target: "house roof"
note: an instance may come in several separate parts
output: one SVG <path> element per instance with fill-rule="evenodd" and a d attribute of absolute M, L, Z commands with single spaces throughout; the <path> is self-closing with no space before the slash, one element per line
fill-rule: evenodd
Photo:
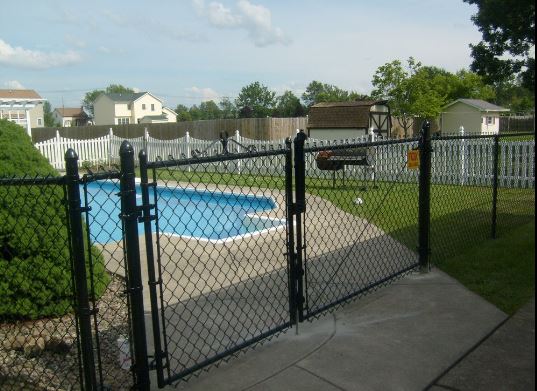
<path fill-rule="evenodd" d="M 103 94 L 105 95 L 115 102 L 130 102 L 134 101 L 138 99 L 142 96 L 146 94 L 148 94 L 148 92 L 141 92 L 137 93 L 107 93 Z"/>
<path fill-rule="evenodd" d="M 310 107 L 308 118 L 308 128 L 363 128 L 367 129 L 369 125 L 370 112 L 371 106 L 378 105 L 386 105 L 387 102 L 383 100 L 369 100 L 367 101 L 333 102 L 321 102 Z"/>
<path fill-rule="evenodd" d="M 457 103 L 462 103 L 472 107 L 482 112 L 505 112 L 509 111 L 509 109 L 499 106 L 493 104 L 483 100 L 477 99 L 457 99 L 456 101 L 452 102 L 444 107 L 445 109 Z"/>
<path fill-rule="evenodd" d="M 78 107 L 80 108 L 56 108 L 55 111 L 57 111 L 60 116 L 65 117 L 85 117 L 87 116 L 82 107 Z"/>
<path fill-rule="evenodd" d="M 149 120 L 167 120 L 167 116 L 163 114 L 161 115 L 151 115 L 142 117 L 142 120 L 146 119 Z"/>
<path fill-rule="evenodd" d="M 37 99 L 41 100 L 43 99 L 36 91 L 32 90 L 26 90 L 4 89 L 0 89 L 0 99 Z"/>

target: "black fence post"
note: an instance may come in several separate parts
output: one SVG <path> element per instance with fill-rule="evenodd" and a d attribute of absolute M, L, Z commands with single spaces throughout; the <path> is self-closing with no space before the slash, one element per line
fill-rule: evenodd
<path fill-rule="evenodd" d="M 296 224 L 296 276 L 297 292 L 296 303 L 298 315 L 298 319 L 301 323 L 304 319 L 304 263 L 303 256 L 304 252 L 303 235 L 303 214 L 306 210 L 305 193 L 305 160 L 304 143 L 308 136 L 301 129 L 294 141 L 294 155 L 295 177 L 295 202 Z"/>
<path fill-rule="evenodd" d="M 142 196 L 142 210 L 143 214 L 141 220 L 144 224 L 145 241 L 150 299 L 152 310 L 152 325 L 155 355 L 154 358 L 157 369 L 157 381 L 159 388 L 165 385 L 162 368 L 163 368 L 163 359 L 167 357 L 162 350 L 159 316 L 157 309 L 158 305 L 157 287 L 161 282 L 159 272 L 159 279 L 156 278 L 151 221 L 155 219 L 157 214 L 151 216 L 151 209 L 157 209 L 155 205 L 150 203 L 149 188 L 157 183 L 149 183 L 147 162 L 148 164 L 148 157 L 145 150 L 139 151 L 140 176 L 141 180 L 140 184 Z"/>
<path fill-rule="evenodd" d="M 84 390 L 97 391 L 97 383 L 93 349 L 93 344 L 91 324 L 91 313 L 89 301 L 87 282 L 87 272 L 92 273 L 86 270 L 86 259 L 84 245 L 84 238 L 82 220 L 82 214 L 80 192 L 80 181 L 78 169 L 78 157 L 76 153 L 73 149 L 68 149 L 65 154 L 66 171 L 67 193 L 72 259 L 73 264 L 76 299 L 76 308 L 75 310 L 79 325 L 83 373 L 84 379 L 80 379 L 84 386 Z"/>
<path fill-rule="evenodd" d="M 293 168 L 292 153 L 293 155 L 291 138 L 287 138 L 285 142 L 286 149 L 285 162 L 285 191 L 286 203 L 287 225 L 287 253 L 289 276 L 289 303 L 290 323 L 296 325 L 297 321 L 297 285 L 296 258 L 294 222 L 295 209 L 293 202 L 293 177 L 292 172 Z"/>
<path fill-rule="evenodd" d="M 493 179 L 492 184 L 493 188 L 492 201 L 492 214 L 491 235 L 494 240 L 497 236 L 497 210 L 498 188 L 498 177 L 499 155 L 499 136 L 495 134 L 494 138 L 493 157 Z"/>
<path fill-rule="evenodd" d="M 419 232 L 418 245 L 420 272 L 428 272 L 430 268 L 430 193 L 431 171 L 431 155 L 432 149 L 431 144 L 430 125 L 429 121 L 425 121 L 422 126 L 420 139 L 419 143 L 420 159 L 419 186 L 419 224 L 418 222 Z"/>
<path fill-rule="evenodd" d="M 134 362 L 133 369 L 136 376 L 135 389 L 142 391 L 149 391 L 149 372 L 143 300 L 143 287 L 141 274 L 139 241 L 138 232 L 138 223 L 139 211 L 136 204 L 135 169 L 134 160 L 134 150 L 131 144 L 126 140 L 121 143 L 119 154 L 121 166 L 120 191 L 121 203 L 121 217 L 123 221 L 125 244 L 125 249 L 128 277 L 127 291 L 130 297 L 131 315 L 131 324 L 134 353 Z"/>

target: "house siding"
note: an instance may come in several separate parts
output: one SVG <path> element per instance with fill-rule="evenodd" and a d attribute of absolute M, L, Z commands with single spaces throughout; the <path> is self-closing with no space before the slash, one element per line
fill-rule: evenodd
<path fill-rule="evenodd" d="M 162 114 L 162 104 L 160 101 L 149 94 L 146 94 L 133 102 L 132 107 L 133 117 L 133 123 L 136 124 L 139 120 L 145 116 L 158 115 Z M 154 111 L 151 110 L 152 103 L 154 106 Z M 145 110 L 141 109 L 145 103 Z"/>
<path fill-rule="evenodd" d="M 94 117 L 95 125 L 112 125 L 116 123 L 114 110 L 115 106 L 113 101 L 105 95 L 101 95 L 94 103 Z"/>
<path fill-rule="evenodd" d="M 457 102 L 445 110 L 441 115 L 441 125 L 442 133 L 458 133 L 461 126 L 463 126 L 466 134 L 471 134 L 469 133 L 477 134 L 481 133 L 482 127 L 482 113 L 477 109 L 461 102 Z"/>

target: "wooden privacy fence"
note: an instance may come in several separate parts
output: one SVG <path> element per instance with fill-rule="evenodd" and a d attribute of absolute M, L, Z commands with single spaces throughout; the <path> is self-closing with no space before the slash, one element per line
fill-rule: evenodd
<path fill-rule="evenodd" d="M 172 123 L 136 124 L 120 125 L 113 125 L 113 133 L 120 137 L 130 139 L 143 137 L 146 130 L 153 139 L 166 140 L 173 140 L 185 136 L 187 132 L 194 138 L 206 140 L 213 140 L 219 137 L 220 132 L 227 132 L 232 135 L 238 129 L 243 136 L 253 139 L 262 140 L 277 140 L 291 136 L 295 133 L 296 129 L 305 129 L 307 125 L 307 117 L 281 118 L 266 117 L 262 118 L 223 119 L 190 121 Z M 85 126 L 54 128 L 32 128 L 32 139 L 34 143 L 41 142 L 55 138 L 57 131 L 63 138 L 78 139 L 92 139 L 107 136 L 111 128 L 110 124 Z"/>
<path fill-rule="evenodd" d="M 453 140 L 433 140 L 432 171 L 432 183 L 484 186 L 491 186 L 493 177 L 493 151 L 494 137 L 489 138 Z M 110 130 L 108 135 L 94 139 L 82 140 L 62 138 L 58 132 L 54 139 L 34 144 L 56 169 L 64 171 L 64 153 L 69 148 L 73 148 L 78 154 L 80 164 L 108 167 L 119 162 L 119 148 L 123 138 L 117 136 Z M 499 185 L 503 187 L 535 188 L 534 162 L 535 158 L 535 141 L 516 141 L 500 138 L 499 149 Z M 182 137 L 169 140 L 154 139 L 146 131 L 144 136 L 130 139 L 136 153 L 142 149 L 147 151 L 149 160 L 189 158 L 203 154 L 214 155 L 222 152 L 222 144 L 218 141 L 193 138 L 188 132 Z M 410 143 L 375 146 L 374 168 L 350 166 L 346 167 L 346 174 L 351 177 L 370 179 L 374 174 L 377 180 L 390 181 L 394 180 L 411 182 L 417 180 L 416 173 L 406 169 L 405 165 Z M 220 164 L 216 169 L 240 173 L 242 171 L 255 174 L 283 174 L 283 166 L 272 159 L 255 162 L 248 161 L 231 164 Z M 244 137 L 239 131 L 235 131 L 228 145 L 229 152 L 245 152 L 247 148 L 252 146 L 259 151 L 284 148 L 286 139 L 272 140 L 257 140 Z M 339 140 L 322 140 L 308 139 L 305 146 L 327 146 L 367 142 L 366 138 Z M 315 162 L 315 154 L 306 154 L 306 173 L 315 173 L 316 177 L 332 178 L 332 172 L 328 171 L 319 172 Z"/>

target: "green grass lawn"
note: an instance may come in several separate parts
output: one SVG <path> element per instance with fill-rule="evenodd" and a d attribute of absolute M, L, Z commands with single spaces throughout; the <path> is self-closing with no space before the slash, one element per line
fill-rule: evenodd
<path fill-rule="evenodd" d="M 530 229 L 535 215 L 535 189 L 498 189 L 497 241 L 491 240 L 492 224 L 492 187 L 444 185 L 431 185 L 431 256 L 432 262 L 507 312 L 517 309 L 522 299 L 527 297 L 528 261 L 516 269 L 512 263 L 516 260 L 480 261 L 476 254 L 493 255 L 500 247 L 507 256 L 510 246 L 515 245 L 519 249 L 529 245 L 531 237 L 523 233 Z M 344 183 L 339 177 L 333 189 L 332 179 L 306 178 L 306 192 L 330 201 L 346 212 L 365 218 L 414 251 L 418 244 L 418 183 L 377 182 L 375 188 L 372 182 L 348 179 Z M 280 176 L 270 176 L 186 171 L 162 169 L 157 172 L 157 179 L 193 183 L 218 184 L 220 190 L 233 187 L 247 187 L 284 190 L 284 178 Z M 521 283 L 512 283 L 513 276 L 520 274 Z M 361 198 L 363 202 L 359 206 L 355 202 L 356 198 Z M 508 293 L 504 298 L 505 289 Z M 481 281 L 481 284 L 471 281 Z"/>
<path fill-rule="evenodd" d="M 535 222 L 530 222 L 515 228 L 510 232 L 495 240 L 485 240 L 480 245 L 455 256 L 437 263 L 438 267 L 455 278 L 471 290 L 475 292 L 508 314 L 512 314 L 534 296 L 535 288 Z"/>

